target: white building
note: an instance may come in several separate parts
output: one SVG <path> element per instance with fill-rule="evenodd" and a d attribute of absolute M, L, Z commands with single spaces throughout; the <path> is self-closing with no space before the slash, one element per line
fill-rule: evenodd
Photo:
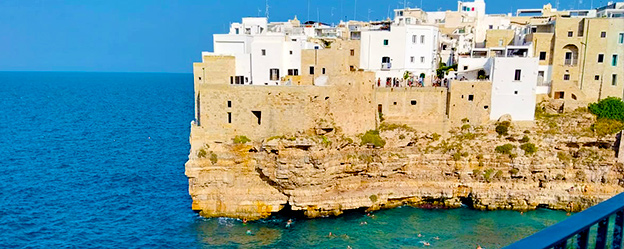
<path fill-rule="evenodd" d="M 533 121 L 535 116 L 536 96 L 538 62 L 538 58 L 524 57 L 498 57 L 493 58 L 492 83 L 492 94 L 490 116 L 490 120 L 497 120 L 502 116 L 506 114 L 511 115 L 513 121 Z"/>
<path fill-rule="evenodd" d="M 388 22 L 379 25 L 368 30 L 362 31 L 361 40 L 360 69 L 375 71 L 377 77 L 383 81 L 387 78 L 402 78 L 407 70 L 415 75 L 425 74 L 427 76 L 433 75 L 437 66 L 438 60 L 437 56 L 438 50 L 438 28 L 434 26 L 408 24 L 398 25 Z"/>
<path fill-rule="evenodd" d="M 297 19 L 282 23 L 268 23 L 266 18 L 243 18 L 242 23 L 232 23 L 228 34 L 213 34 L 214 53 L 203 52 L 201 56 L 210 54 L 233 55 L 236 59 L 236 76 L 231 79 L 231 84 L 275 85 L 281 83 L 281 78 L 287 75 L 301 75 L 301 49 L 321 49 L 321 46 L 308 42 L 308 38 L 305 34 Z"/>
<path fill-rule="evenodd" d="M 513 121 L 533 121 L 535 112 L 537 83 L 538 81 L 538 58 L 528 57 L 528 46 L 523 47 L 515 46 L 510 46 L 505 48 L 504 53 L 495 55 L 489 53 L 485 56 L 461 57 L 459 61 L 457 78 L 469 80 L 488 80 L 492 82 L 490 116 L 490 120 L 497 120 L 504 115 L 509 114 Z"/>

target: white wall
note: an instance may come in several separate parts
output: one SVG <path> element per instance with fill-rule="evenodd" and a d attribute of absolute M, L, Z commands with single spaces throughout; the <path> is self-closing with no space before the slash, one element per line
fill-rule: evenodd
<path fill-rule="evenodd" d="M 533 121 L 536 102 L 536 88 L 538 65 L 538 58 L 504 57 L 498 57 L 493 59 L 493 75 L 491 76 L 492 84 L 492 94 L 490 120 L 497 120 L 503 115 L 510 114 L 513 121 Z M 521 70 L 521 77 L 519 81 L 514 80 L 516 68 Z"/>
<path fill-rule="evenodd" d="M 406 25 L 398 26 L 392 25 L 390 31 L 383 31 L 379 30 L 371 31 L 363 31 L 361 41 L 360 67 L 364 69 L 376 72 L 378 78 L 393 77 L 402 77 L 405 71 L 409 71 L 418 75 L 421 73 L 428 75 L 434 74 L 437 66 L 438 34 L 438 27 L 419 25 Z M 391 70 L 382 70 L 382 57 L 390 57 Z M 388 45 L 383 45 L 386 38 L 388 41 Z M 424 42 L 421 42 L 421 36 L 424 36 Z M 416 42 L 413 41 L 413 36 L 416 36 Z M 414 62 L 411 61 L 411 57 L 414 57 Z M 422 56 L 425 61 L 420 61 Z"/>

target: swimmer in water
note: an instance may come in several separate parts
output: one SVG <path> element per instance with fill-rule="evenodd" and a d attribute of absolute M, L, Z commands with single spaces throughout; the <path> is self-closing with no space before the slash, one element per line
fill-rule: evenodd
<path fill-rule="evenodd" d="M 423 237 L 423 235 L 419 233 L 418 236 L 419 237 Z"/>
<path fill-rule="evenodd" d="M 476 249 L 483 249 L 478 243 Z"/>
<path fill-rule="evenodd" d="M 433 238 L 436 240 L 438 240 L 441 239 L 437 236 Z"/>
<path fill-rule="evenodd" d="M 331 232 L 330 231 L 328 237 L 333 237 L 333 233 Z"/>
<path fill-rule="evenodd" d="M 251 230 L 247 230 L 246 233 L 248 235 L 252 235 L 252 234 Z"/>
<path fill-rule="evenodd" d="M 287 221 L 286 228 L 289 228 L 290 227 L 292 223 L 292 219 L 290 219 Z"/>
<path fill-rule="evenodd" d="M 242 223 L 246 225 L 247 224 L 247 220 L 244 218 L 243 217 Z"/>

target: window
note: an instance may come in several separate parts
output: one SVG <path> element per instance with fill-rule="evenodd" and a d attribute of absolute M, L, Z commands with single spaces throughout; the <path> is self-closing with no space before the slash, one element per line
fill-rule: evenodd
<path fill-rule="evenodd" d="M 275 81 L 279 80 L 279 69 L 278 69 L 272 68 L 274 69 L 269 69 L 270 71 L 270 80 Z"/>
<path fill-rule="evenodd" d="M 390 63 L 390 57 L 382 57 L 382 63 Z"/>
<path fill-rule="evenodd" d="M 388 39 L 384 39 L 383 41 L 383 45 L 387 46 L 388 44 L 389 46 L 389 43 Z"/>
<path fill-rule="evenodd" d="M 299 69 L 288 69 L 288 75 L 291 76 L 295 76 L 299 75 L 298 70 Z"/>
<path fill-rule="evenodd" d="M 468 101 L 473 101 L 474 99 L 474 95 L 468 95 Z"/>
<path fill-rule="evenodd" d="M 568 74 L 564 74 L 563 79 L 563 80 L 567 81 L 570 80 L 570 75 Z"/>
<path fill-rule="evenodd" d="M 411 18 L 406 18 L 406 24 L 411 24 Z"/>
<path fill-rule="evenodd" d="M 599 75 L 595 75 L 594 79 L 596 80 L 596 81 L 600 79 L 600 76 Z"/>
<path fill-rule="evenodd" d="M 617 66 L 618 62 L 618 56 L 619 55 L 615 54 L 613 55 L 612 56 L 612 66 Z"/>
<path fill-rule="evenodd" d="M 350 51 L 350 56 L 355 56 L 355 51 L 356 50 L 352 49 Z"/>
<path fill-rule="evenodd" d="M 498 46 L 503 46 L 503 39 L 499 39 Z"/>
<path fill-rule="evenodd" d="M 514 91 L 514 94 L 517 95 L 518 93 L 518 91 Z"/>
<path fill-rule="evenodd" d="M 235 34 L 239 34 L 239 28 L 235 28 Z"/>
<path fill-rule="evenodd" d="M 425 63 L 425 57 L 421 56 L 420 59 L 421 63 Z"/>
<path fill-rule="evenodd" d="M 420 38 L 420 43 L 423 44 L 425 43 L 425 35 L 421 35 Z"/>
<path fill-rule="evenodd" d="M 520 81 L 521 77 L 521 71 L 520 69 L 516 69 L 515 72 L 514 80 L 516 81 Z"/>
<path fill-rule="evenodd" d="M 416 44 L 417 42 L 417 35 L 413 35 L 412 38 L 412 43 Z"/>
<path fill-rule="evenodd" d="M 231 101 L 227 101 L 227 107 L 230 108 L 231 108 L 232 104 L 231 105 Z"/>
<path fill-rule="evenodd" d="M 539 60 L 544 61 L 542 60 L 546 60 L 546 53 L 545 51 L 541 51 L 539 55 Z"/>
<path fill-rule="evenodd" d="M 539 80 L 543 81 L 544 75 L 544 71 L 538 71 L 538 80 Z"/>
<path fill-rule="evenodd" d="M 568 37 L 573 37 L 573 31 L 568 31 Z"/>
<path fill-rule="evenodd" d="M 468 70 L 468 66 L 464 66 L 463 69 L 464 70 Z"/>
<path fill-rule="evenodd" d="M 624 33 L 619 33 L 618 42 L 620 44 L 624 44 Z"/>
<path fill-rule="evenodd" d="M 564 99 L 564 95 L 565 95 L 563 91 L 559 92 L 555 92 L 554 96 L 555 94 L 555 97 L 553 98 L 558 99 Z"/>
<path fill-rule="evenodd" d="M 393 105 L 397 105 L 397 102 L 393 102 Z"/>
<path fill-rule="evenodd" d="M 310 75 L 314 75 L 315 72 L 314 67 L 315 66 L 310 66 L 309 69 L 309 73 Z"/>
<path fill-rule="evenodd" d="M 617 74 L 613 74 L 612 77 L 612 86 L 616 86 L 617 84 Z"/>
<path fill-rule="evenodd" d="M 411 100 L 410 104 L 412 105 L 416 105 L 417 103 L 417 101 L 415 100 Z"/>
<path fill-rule="evenodd" d="M 245 77 L 243 76 L 235 76 L 234 79 L 234 84 L 244 84 L 244 82 L 243 82 Z"/>
<path fill-rule="evenodd" d="M 227 112 L 228 123 L 232 123 L 232 113 L 231 112 Z"/>
<path fill-rule="evenodd" d="M 266 56 L 266 50 L 264 49 L 261 50 L 261 55 L 264 56 Z"/>
<path fill-rule="evenodd" d="M 564 64 L 567 65 L 573 65 L 572 57 L 573 53 L 571 52 L 566 52 L 565 55 L 565 60 Z"/>
<path fill-rule="evenodd" d="M 326 68 L 322 68 L 322 74 L 326 74 Z"/>
<path fill-rule="evenodd" d="M 291 51 L 290 49 L 289 54 L 292 55 L 293 53 L 292 49 Z"/>
<path fill-rule="evenodd" d="M 606 32 L 604 31 L 602 31 L 600 35 L 601 38 L 605 38 L 606 36 Z"/>
<path fill-rule="evenodd" d="M 489 25 L 489 29 L 493 29 L 493 25 Z"/>
<path fill-rule="evenodd" d="M 253 115 L 257 118 L 257 124 L 260 125 L 261 125 L 261 111 L 251 111 Z"/>
<path fill-rule="evenodd" d="M 598 58 L 597 62 L 599 63 L 603 63 L 604 59 L 604 54 L 598 54 Z"/>
<path fill-rule="evenodd" d="M 413 56 L 410 57 L 410 62 L 413 63 L 415 62 L 415 57 Z"/>

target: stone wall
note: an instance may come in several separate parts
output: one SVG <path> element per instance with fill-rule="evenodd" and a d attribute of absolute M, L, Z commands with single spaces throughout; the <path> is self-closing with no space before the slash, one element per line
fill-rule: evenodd
<path fill-rule="evenodd" d="M 419 131 L 441 133 L 448 130 L 448 119 L 446 113 L 447 89 L 439 87 L 425 87 L 423 88 L 377 88 L 375 91 L 375 99 L 377 106 L 377 111 L 381 110 L 385 122 L 399 124 L 405 124 Z"/>
<path fill-rule="evenodd" d="M 489 122 L 490 112 L 492 85 L 491 81 L 461 81 L 455 80 L 450 83 L 448 114 L 451 126 L 454 127 L 460 126 L 465 123 L 473 125 L 480 125 Z"/>

